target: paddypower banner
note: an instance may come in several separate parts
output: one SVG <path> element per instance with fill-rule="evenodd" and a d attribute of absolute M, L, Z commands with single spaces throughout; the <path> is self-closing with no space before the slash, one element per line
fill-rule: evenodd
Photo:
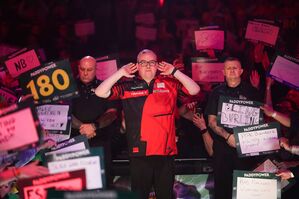
<path fill-rule="evenodd" d="M 36 69 L 31 70 L 21 75 L 19 79 L 23 94 L 32 94 L 35 101 L 40 102 L 38 103 L 44 104 L 51 103 L 72 98 L 78 96 L 78 92 L 76 83 L 73 77 L 72 72 L 69 61 L 65 60 L 60 61 L 48 63 Z"/>

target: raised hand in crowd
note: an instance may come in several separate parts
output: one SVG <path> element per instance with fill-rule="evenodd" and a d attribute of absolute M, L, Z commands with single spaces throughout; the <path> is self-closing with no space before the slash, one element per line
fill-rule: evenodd
<path fill-rule="evenodd" d="M 289 116 L 286 115 L 282 113 L 276 111 L 270 106 L 266 104 L 265 105 L 260 107 L 264 112 L 266 115 L 273 118 L 283 125 L 287 127 L 290 127 L 291 120 L 290 120 Z"/>
<path fill-rule="evenodd" d="M 251 73 L 250 78 L 251 85 L 257 89 L 259 89 L 260 85 L 260 77 L 257 71 L 255 70 L 254 69 Z"/>

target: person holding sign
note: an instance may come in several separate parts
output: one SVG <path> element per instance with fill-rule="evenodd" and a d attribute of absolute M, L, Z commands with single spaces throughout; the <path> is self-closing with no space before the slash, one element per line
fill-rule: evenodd
<path fill-rule="evenodd" d="M 265 105 L 261 107 L 261 108 L 267 116 L 271 117 L 283 125 L 287 127 L 290 127 L 291 133 L 296 134 L 298 135 L 299 131 L 298 132 L 299 126 L 298 122 L 299 120 L 299 114 L 297 113 L 293 113 L 289 116 L 280 112 L 273 110 L 272 106 L 266 105 Z M 294 177 L 299 178 L 299 167 L 295 167 L 288 170 L 280 171 L 279 171 L 278 175 L 282 177 L 283 179 L 287 179 L 294 178 Z M 286 138 L 282 138 L 281 137 L 280 142 L 281 147 L 290 152 L 294 154 L 299 155 L 299 146 L 291 146 Z"/>
<path fill-rule="evenodd" d="M 111 157 L 111 147 L 110 142 L 112 133 L 116 131 L 116 125 L 110 125 L 115 121 L 117 117 L 117 106 L 116 102 L 110 102 L 105 99 L 99 98 L 95 95 L 95 88 L 101 83 L 96 78 L 96 60 L 90 56 L 86 56 L 81 59 L 78 68 L 79 74 L 79 78 L 77 82 L 80 97 L 76 98 L 72 100 L 72 129 L 71 138 L 81 134 L 86 136 L 89 140 L 89 144 L 91 147 L 100 146 L 104 147 L 106 170 L 108 185 L 112 182 L 110 177 L 109 172 Z"/>
<path fill-rule="evenodd" d="M 148 198 L 152 185 L 154 185 L 156 194 L 158 199 L 168 199 L 173 198 L 174 170 L 174 157 L 177 153 L 177 148 L 175 138 L 175 111 L 177 98 L 181 96 L 196 95 L 200 89 L 198 85 L 190 78 L 181 72 L 171 64 L 164 62 L 157 62 L 157 56 L 152 50 L 144 49 L 137 55 L 137 63 L 130 63 L 125 65 L 102 83 L 95 91 L 97 96 L 110 99 L 121 99 L 123 104 L 125 122 L 130 158 L 131 183 L 132 191 L 139 192 L 142 199 Z M 132 78 L 125 81 L 117 83 L 122 77 Z M 157 70 L 161 71 L 160 75 L 156 76 Z M 133 74 L 138 71 L 138 78 Z"/>
<path fill-rule="evenodd" d="M 239 159 L 237 155 L 235 138 L 233 135 L 233 131 L 232 127 L 227 127 L 221 126 L 217 123 L 218 103 L 220 96 L 224 96 L 229 97 L 246 100 L 252 100 L 261 101 L 261 96 L 263 95 L 258 95 L 258 90 L 253 87 L 240 79 L 243 72 L 242 66 L 240 62 L 237 58 L 227 58 L 224 63 L 224 69 L 225 83 L 218 86 L 211 92 L 205 112 L 208 116 L 208 122 L 210 127 L 214 133 L 213 140 L 214 140 L 213 147 L 214 162 L 213 162 L 215 186 L 215 199 L 232 199 L 232 174 L 234 169 L 246 170 L 246 166 L 250 166 L 250 164 L 247 164 L 246 158 Z"/>

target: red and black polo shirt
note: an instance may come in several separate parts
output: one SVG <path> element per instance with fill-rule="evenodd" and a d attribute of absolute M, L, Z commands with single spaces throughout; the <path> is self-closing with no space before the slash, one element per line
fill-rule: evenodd
<path fill-rule="evenodd" d="M 136 78 L 116 84 L 112 87 L 109 99 L 121 99 L 122 101 L 125 118 L 127 138 L 128 140 L 129 152 L 131 156 L 169 155 L 173 155 L 177 154 L 177 149 L 175 139 L 175 113 L 177 97 L 189 95 L 187 89 L 183 87 L 179 81 L 173 78 L 161 76 L 158 76 L 151 81 L 149 85 L 143 80 L 139 78 Z"/>

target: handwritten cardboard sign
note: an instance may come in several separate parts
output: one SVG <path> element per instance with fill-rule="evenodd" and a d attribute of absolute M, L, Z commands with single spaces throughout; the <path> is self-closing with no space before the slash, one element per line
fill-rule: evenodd
<path fill-rule="evenodd" d="M 71 128 L 69 132 L 67 133 L 69 134 L 62 134 L 52 133 L 48 133 L 45 135 L 44 136 L 44 140 L 52 140 L 56 142 L 56 143 L 64 141 L 70 139 Z"/>
<path fill-rule="evenodd" d="M 266 123 L 264 124 L 251 126 L 241 127 L 236 127 L 233 129 L 235 138 L 236 138 L 236 147 L 238 152 L 238 156 L 240 157 L 249 156 L 255 156 L 272 153 L 277 152 L 280 148 L 279 141 L 280 129 L 280 125 L 277 123 Z"/>
<path fill-rule="evenodd" d="M 13 53 L 17 55 L 15 55 L 9 56 L 9 58 L 6 62 L 5 60 L 5 64 L 8 70 L 12 77 L 16 77 L 28 71 L 41 65 L 35 50 L 23 51 L 25 50 L 20 50 L 19 53 Z"/>
<path fill-rule="evenodd" d="M 139 24 L 152 25 L 155 23 L 155 17 L 153 13 L 139 13 L 141 14 L 137 14 L 135 17 L 135 23 Z"/>
<path fill-rule="evenodd" d="M 65 199 L 136 199 L 138 198 L 136 193 L 127 191 L 104 190 L 99 191 L 97 190 L 89 190 L 77 192 L 63 191 L 58 191 L 52 190 L 48 192 L 48 199 L 58 199 L 56 198 Z"/>
<path fill-rule="evenodd" d="M 279 31 L 279 27 L 274 25 L 257 21 L 248 21 L 245 37 L 246 39 L 263 42 L 263 43 L 268 44 L 272 46 L 275 46 Z"/>
<path fill-rule="evenodd" d="M 18 181 L 18 185 L 20 189 L 19 188 L 21 194 L 21 198 L 28 199 L 37 199 L 35 198 L 43 199 L 47 199 L 47 193 L 48 189 L 61 190 L 67 190 L 80 191 L 86 188 L 86 180 L 85 171 L 83 170 L 78 170 L 76 171 L 59 173 L 57 174 L 53 174 L 45 176 L 32 178 L 22 179 Z"/>
<path fill-rule="evenodd" d="M 223 30 L 211 29 L 212 30 L 204 29 L 202 30 L 198 30 L 194 32 L 195 34 L 195 39 L 196 49 L 199 50 L 208 49 L 223 50 L 224 48 L 224 32 Z"/>
<path fill-rule="evenodd" d="M 118 68 L 117 65 L 117 60 L 115 59 L 112 59 L 108 60 L 103 60 L 97 61 L 96 66 L 96 75 L 97 79 L 102 80 L 102 81 L 106 79 L 112 75 L 112 74 L 116 72 Z"/>
<path fill-rule="evenodd" d="M 214 62 L 209 63 L 203 62 L 192 62 L 192 78 L 194 81 L 203 82 L 212 82 L 210 83 L 219 82 L 224 82 L 224 74 L 223 72 L 224 68 L 224 64 L 222 63 L 217 62 L 213 63 Z"/>
<path fill-rule="evenodd" d="M 89 146 L 88 141 L 86 136 L 80 135 L 75 137 L 74 137 L 70 139 L 59 143 L 55 146 L 50 149 L 50 151 L 46 152 L 45 155 L 48 155 L 56 153 L 63 153 L 77 151 L 88 149 L 89 149 Z"/>
<path fill-rule="evenodd" d="M 25 73 L 20 76 L 20 83 L 22 90 L 23 94 L 32 94 L 34 99 L 38 102 L 43 104 L 56 102 L 62 100 L 70 99 L 74 97 L 78 96 L 78 92 L 76 83 L 73 77 L 71 68 L 68 60 L 60 60 L 62 61 L 48 63 L 37 69 L 34 69 Z"/>
<path fill-rule="evenodd" d="M 243 100 L 220 96 L 218 103 L 218 108 L 217 121 L 218 125 L 225 127 L 232 128 L 238 126 L 242 126 L 255 125 L 260 124 L 263 120 L 263 116 L 259 107 L 263 104 L 262 103 L 254 101 L 247 100 Z"/>
<path fill-rule="evenodd" d="M 282 55 L 278 54 L 274 57 L 274 61 L 271 64 L 270 75 L 276 80 L 289 86 L 298 90 L 299 90 L 299 59 L 286 55 Z"/>
<path fill-rule="evenodd" d="M 157 29 L 155 28 L 141 26 L 137 26 L 136 29 L 135 35 L 137 39 L 148 41 L 155 41 L 157 38 Z"/>
<path fill-rule="evenodd" d="M 35 145 L 39 140 L 41 130 L 39 124 L 38 126 L 38 121 L 33 104 L 24 103 L 18 105 L 14 104 L 6 108 L 0 110 L 0 151 L 16 150 L 22 147 L 31 145 Z M 24 136 L 24 132 L 26 132 L 26 136 Z"/>
<path fill-rule="evenodd" d="M 235 170 L 233 174 L 233 199 L 259 199 L 263 198 L 272 199 L 280 199 L 281 197 L 281 193 L 280 178 L 275 175 L 276 174 L 270 173 L 258 172 L 254 172 Z"/>
<path fill-rule="evenodd" d="M 94 21 L 90 20 L 81 20 L 83 21 L 78 21 L 75 25 L 75 32 L 76 36 L 82 37 L 80 36 L 86 36 L 93 35 L 95 32 L 95 26 Z"/>
<path fill-rule="evenodd" d="M 11 105 L 17 102 L 17 98 L 12 91 L 7 88 L 3 87 L 0 86 L 0 96 L 2 96 L 7 104 Z"/>
<path fill-rule="evenodd" d="M 89 149 L 73 152 L 55 154 L 51 154 L 46 156 L 47 166 L 49 169 L 50 173 L 57 173 L 67 171 L 71 171 L 81 169 L 85 169 L 86 173 L 87 189 L 96 189 L 105 188 L 105 181 L 104 174 L 105 176 L 104 163 L 104 157 L 102 148 L 92 148 Z"/>
<path fill-rule="evenodd" d="M 50 104 L 46 105 L 36 106 L 38 116 L 42 127 L 47 130 L 48 130 L 52 133 L 59 132 L 57 133 L 64 134 L 68 134 L 70 128 L 71 118 L 70 108 L 69 105 L 57 104 Z"/>

